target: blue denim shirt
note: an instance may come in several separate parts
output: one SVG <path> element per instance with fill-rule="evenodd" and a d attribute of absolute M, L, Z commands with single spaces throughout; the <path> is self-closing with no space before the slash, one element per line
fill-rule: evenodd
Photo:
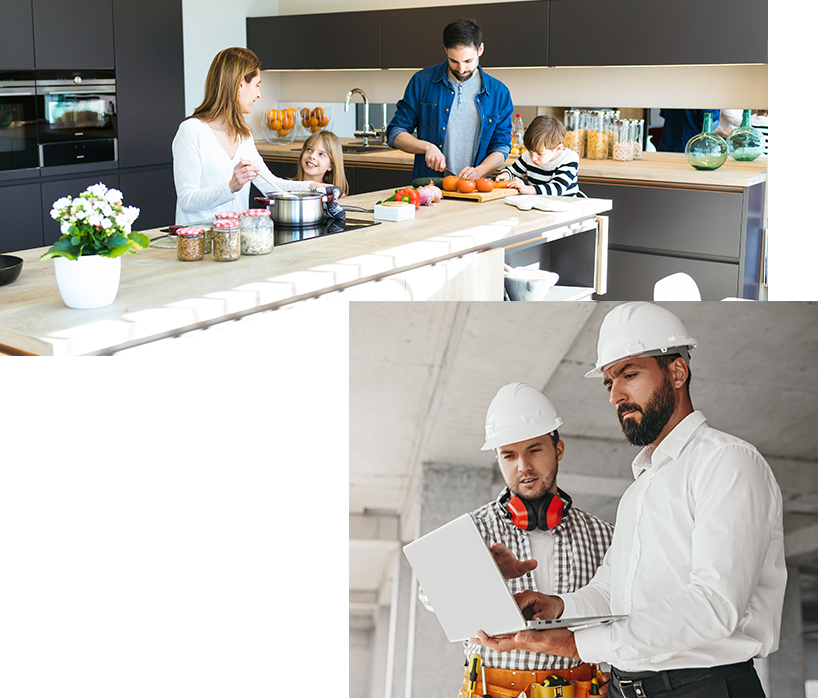
<path fill-rule="evenodd" d="M 410 80 L 403 97 L 396 105 L 396 112 L 387 129 L 387 143 L 392 146 L 397 135 L 404 132 L 411 133 L 417 128 L 416 138 L 435 144 L 442 152 L 450 109 L 454 99 L 454 91 L 448 83 L 448 63 L 444 62 L 424 69 L 414 74 Z M 510 150 L 513 104 L 509 90 L 503 83 L 487 74 L 479 67 L 483 86 L 476 98 L 476 105 L 481 117 L 481 125 L 478 151 L 474 156 L 472 166 L 476 166 L 492 152 L 500 152 L 506 157 Z M 426 165 L 424 154 L 417 154 L 414 161 L 413 178 L 428 176 L 441 176 L 440 172 L 433 170 Z"/>

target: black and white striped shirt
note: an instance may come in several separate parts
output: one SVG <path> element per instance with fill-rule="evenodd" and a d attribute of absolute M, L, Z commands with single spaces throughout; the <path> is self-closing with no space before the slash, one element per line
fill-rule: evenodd
<path fill-rule="evenodd" d="M 563 148 L 561 152 L 552 160 L 542 165 L 534 165 L 527 150 L 515 162 L 500 171 L 509 173 L 512 178 L 519 177 L 535 188 L 538 194 L 558 196 L 576 196 L 579 190 L 577 181 L 579 160 L 577 153 L 571 149 Z"/>
<path fill-rule="evenodd" d="M 588 584 L 600 565 L 612 539 L 614 526 L 573 506 L 558 527 L 549 531 L 534 531 L 530 533 L 516 527 L 506 516 L 500 501 L 505 493 L 505 488 L 497 499 L 471 513 L 487 545 L 503 542 L 519 560 L 527 560 L 532 558 L 530 535 L 554 536 L 553 583 L 553 594 L 560 594 L 574 591 Z M 482 664 L 489 668 L 496 668 L 529 671 L 533 670 L 566 669 L 576 666 L 581 662 L 561 657 L 517 650 L 501 653 L 465 642 L 465 654 L 467 659 L 475 652 L 480 652 Z M 523 577 L 506 581 L 511 592 L 515 594 L 527 589 L 538 591 L 533 574 L 529 573 Z"/>

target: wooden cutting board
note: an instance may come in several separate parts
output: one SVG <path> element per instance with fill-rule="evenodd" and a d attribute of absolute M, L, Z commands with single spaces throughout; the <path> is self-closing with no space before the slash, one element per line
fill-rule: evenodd
<path fill-rule="evenodd" d="M 453 192 L 447 191 L 442 191 L 443 198 L 453 198 L 474 200 L 481 202 L 508 197 L 518 194 L 517 190 L 513 188 L 498 188 L 488 192 L 479 192 L 476 190 L 470 193 Z"/>

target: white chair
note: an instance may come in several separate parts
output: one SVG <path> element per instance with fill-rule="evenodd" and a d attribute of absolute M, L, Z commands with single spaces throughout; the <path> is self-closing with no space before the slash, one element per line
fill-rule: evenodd
<path fill-rule="evenodd" d="M 701 295 L 697 285 L 693 278 L 687 274 L 682 272 L 678 272 L 661 279 L 655 283 L 654 288 L 653 301 L 701 301 Z"/>

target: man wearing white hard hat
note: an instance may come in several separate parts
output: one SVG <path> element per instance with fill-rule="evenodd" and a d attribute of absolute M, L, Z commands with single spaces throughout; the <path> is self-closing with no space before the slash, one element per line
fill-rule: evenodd
<path fill-rule="evenodd" d="M 548 399 L 538 390 L 524 383 L 514 383 L 501 387 L 488 408 L 485 427 L 486 439 L 482 449 L 493 451 L 506 485 L 496 499 L 471 513 L 506 578 L 512 594 L 528 590 L 554 594 L 572 591 L 588 583 L 601 563 L 612 537 L 613 526 L 572 506 L 570 495 L 557 488 L 557 470 L 565 448 L 557 430 L 562 422 Z M 590 665 L 575 659 L 523 651 L 501 654 L 486 648 L 466 643 L 465 652 L 467 659 L 475 652 L 481 653 L 481 664 L 486 670 L 486 687 L 482 687 L 482 675 L 477 687 L 477 695 L 488 694 L 494 698 L 517 697 L 523 688 L 557 674 L 564 678 L 590 681 L 593 677 Z M 468 691 L 468 668 L 459 695 L 466 698 Z"/>
<path fill-rule="evenodd" d="M 784 556 L 781 493 L 768 464 L 752 444 L 709 427 L 703 414 L 693 408 L 689 390 L 689 354 L 697 345 L 677 316 L 662 307 L 647 303 L 629 303 L 615 307 L 605 318 L 600 329 L 597 364 L 586 377 L 601 377 L 626 437 L 634 445 L 644 446 L 632 463 L 635 481 L 620 499 L 613 542 L 606 559 L 589 585 L 573 593 L 548 596 L 531 593 L 517 601 L 540 617 L 628 614 L 627 618 L 609 625 L 572 631 L 524 632 L 498 641 L 481 634 L 480 641 L 498 651 L 522 649 L 612 664 L 609 696 L 631 698 L 721 696 L 763 697 L 764 693 L 752 663 L 753 657 L 764 657 L 777 649 L 786 577 Z"/>

